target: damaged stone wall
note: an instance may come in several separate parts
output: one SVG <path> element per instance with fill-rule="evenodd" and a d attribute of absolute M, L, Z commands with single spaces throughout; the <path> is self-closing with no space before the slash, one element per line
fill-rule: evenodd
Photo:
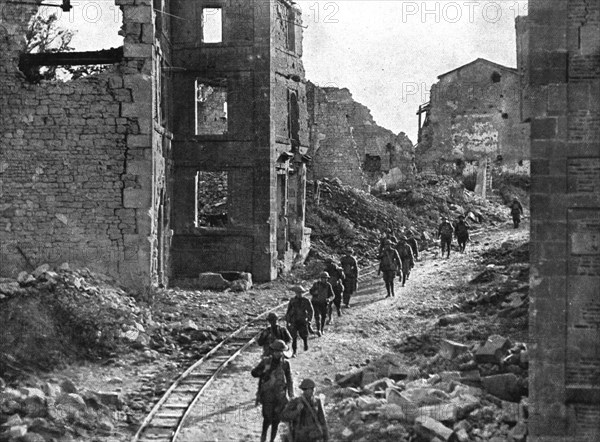
<path fill-rule="evenodd" d="M 433 168 L 436 173 L 446 173 L 458 170 L 461 164 L 488 162 L 493 163 L 498 170 L 519 173 L 528 173 L 529 159 L 529 125 L 521 122 L 520 95 L 520 79 L 516 70 L 481 59 L 476 60 L 438 77 L 439 81 L 431 89 L 430 109 L 426 119 L 427 123 L 421 130 L 421 141 L 417 150 L 417 167 L 422 171 Z"/>
<path fill-rule="evenodd" d="M 393 187 L 412 178 L 414 174 L 414 155 L 412 143 L 404 133 L 396 135 L 389 130 L 377 125 L 367 107 L 355 101 L 349 90 L 330 87 L 324 88 L 308 83 L 308 104 L 311 133 L 309 154 L 314 158 L 310 173 L 312 178 L 337 177 L 344 183 L 359 188 L 374 186 Z M 376 171 L 372 166 L 376 164 L 381 165 Z"/>
<path fill-rule="evenodd" d="M 531 276 L 530 333 L 531 337 L 530 400 L 529 439 L 535 442 L 600 440 L 600 299 L 599 295 L 600 277 L 600 89 L 600 2 L 588 0 L 529 2 L 529 70 L 532 115 L 531 128 Z"/>
<path fill-rule="evenodd" d="M 309 252 L 307 238 L 310 232 L 304 225 L 306 151 L 308 147 L 306 102 L 302 60 L 302 31 L 300 10 L 288 1 L 175 1 L 169 13 L 188 18 L 172 30 L 173 62 L 179 69 L 174 75 L 174 128 L 173 249 L 173 276 L 179 278 L 197 277 L 200 272 L 231 270 L 250 272 L 257 282 L 275 279 L 279 271 L 289 269 L 295 257 Z M 227 220 L 219 226 L 197 226 L 194 217 L 197 200 L 195 178 L 198 172 L 227 173 Z M 200 79 L 209 84 L 227 84 L 227 119 L 225 130 L 218 134 L 198 131 L 195 116 L 195 86 Z M 207 43 L 200 38 L 204 9 L 220 9 L 223 18 L 222 42 Z"/>
<path fill-rule="evenodd" d="M 119 0 L 123 12 L 124 58 L 101 73 L 66 82 L 47 81 L 36 84 L 29 83 L 17 66 L 25 44 L 24 36 L 29 21 L 38 9 L 36 4 L 22 5 L 0 1 L 2 15 L 0 25 L 0 136 L 2 199 L 0 210 L 1 274 L 14 277 L 21 270 L 30 270 L 43 263 L 58 264 L 64 262 L 111 274 L 127 285 L 141 287 L 164 282 L 167 257 L 165 238 L 158 236 L 168 234 L 168 219 L 158 214 L 164 213 L 168 143 L 163 140 L 164 124 L 157 111 L 155 69 L 158 44 L 154 44 L 154 16 L 151 6 L 136 5 L 134 0 Z"/>

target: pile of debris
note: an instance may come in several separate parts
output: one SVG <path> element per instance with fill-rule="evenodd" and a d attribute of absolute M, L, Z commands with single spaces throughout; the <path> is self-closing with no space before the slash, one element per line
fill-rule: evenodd
<path fill-rule="evenodd" d="M 118 286 L 115 281 L 104 275 L 94 273 L 87 269 L 71 270 L 66 263 L 54 270 L 47 264 L 41 265 L 31 273 L 21 272 L 16 280 L 4 278 L 0 279 L 0 333 L 3 337 L 0 347 L 0 354 L 27 366 L 48 369 L 58 364 L 77 358 L 111 354 L 124 344 L 137 343 L 141 345 L 148 344 L 149 340 L 145 324 L 152 319 L 148 310 L 139 306 L 135 299 Z M 0 365 L 0 373 L 4 373 L 6 367 Z"/>
<path fill-rule="evenodd" d="M 456 342 L 444 340 L 435 356 L 429 361 L 429 365 L 438 365 L 441 359 L 452 369 L 424 376 L 428 370 L 424 367 L 407 367 L 402 356 L 395 354 L 389 354 L 363 367 L 336 376 L 336 383 L 340 388 L 334 393 L 343 399 L 336 404 L 335 410 L 344 426 L 342 435 L 345 439 L 361 441 L 458 441 L 462 442 L 483 440 L 499 442 L 508 440 L 518 442 L 526 440 L 526 421 L 528 413 L 526 369 L 528 365 L 528 353 L 525 344 L 513 344 L 507 339 L 500 336 L 490 336 L 485 343 L 470 347 Z"/>
<path fill-rule="evenodd" d="M 32 387 L 8 388 L 2 385 L 0 389 L 0 441 L 41 442 L 57 439 L 69 435 L 80 440 L 91 440 L 91 434 L 107 437 L 115 432 L 115 415 L 123 412 L 124 403 L 122 396 L 118 391 L 110 392 L 79 390 L 68 378 L 59 382 L 46 382 Z"/>
<path fill-rule="evenodd" d="M 380 237 L 390 229 L 397 234 L 404 233 L 415 237 L 420 240 L 421 248 L 425 249 L 433 244 L 440 217 L 445 216 L 453 220 L 463 214 L 472 225 L 484 224 L 491 225 L 501 222 L 507 222 L 509 218 L 508 210 L 505 206 L 480 198 L 449 177 L 441 177 L 436 181 L 417 179 L 411 188 L 398 190 L 375 196 L 352 187 L 343 185 L 339 179 L 324 179 L 319 182 L 317 194 L 314 185 L 308 185 L 307 210 L 307 224 L 312 230 L 312 248 L 310 258 L 317 257 L 321 259 L 340 255 L 346 247 L 351 246 L 363 261 L 376 259 Z"/>

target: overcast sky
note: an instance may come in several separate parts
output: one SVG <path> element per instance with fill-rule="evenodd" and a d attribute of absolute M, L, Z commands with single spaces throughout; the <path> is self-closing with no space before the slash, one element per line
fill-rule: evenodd
<path fill-rule="evenodd" d="M 417 122 L 416 111 L 419 105 L 427 100 L 431 84 L 437 82 L 437 76 L 480 57 L 511 67 L 516 67 L 515 27 L 514 22 L 516 15 L 527 15 L 527 1 L 420 0 L 416 1 L 390 0 L 296 0 L 303 12 L 304 30 L 304 62 L 307 78 L 320 86 L 348 87 L 354 99 L 369 107 L 377 123 L 397 133 L 403 131 L 416 143 Z M 79 30 L 72 43 L 79 50 L 97 49 L 100 41 L 104 48 L 123 44 L 117 33 L 121 22 L 120 11 L 111 0 L 71 0 L 75 8 L 69 13 L 61 13 L 56 7 L 51 10 L 60 14 L 62 26 Z"/>

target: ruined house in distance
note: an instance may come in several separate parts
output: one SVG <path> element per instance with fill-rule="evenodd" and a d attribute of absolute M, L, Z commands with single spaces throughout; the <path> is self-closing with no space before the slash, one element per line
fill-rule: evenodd
<path fill-rule="evenodd" d="M 396 134 L 389 130 L 377 125 L 367 107 L 355 101 L 347 88 L 320 87 L 309 82 L 307 86 L 307 96 L 310 132 L 310 155 L 313 159 L 309 172 L 309 179 L 338 178 L 345 184 L 365 190 L 371 187 L 391 188 L 413 179 L 415 170 L 413 144 L 404 133 Z"/>
<path fill-rule="evenodd" d="M 430 102 L 421 105 L 417 113 L 419 117 L 419 132 L 416 153 L 417 166 L 421 172 L 446 173 L 462 172 L 464 175 L 476 172 L 479 168 L 494 168 L 499 171 L 520 174 L 529 174 L 529 124 L 521 121 L 521 106 L 520 77 L 517 69 L 500 65 L 484 59 L 479 58 L 474 61 L 438 76 L 438 82 L 431 87 Z"/>
<path fill-rule="evenodd" d="M 169 278 L 195 277 L 202 271 L 234 270 L 251 272 L 257 281 L 271 280 L 296 257 L 308 252 L 309 230 L 304 227 L 305 182 L 308 141 L 300 10 L 287 0 L 266 1 L 232 0 L 194 1 L 190 0 L 116 1 L 122 12 L 123 47 L 107 50 L 26 55 L 24 38 L 29 22 L 41 1 L 13 3 L 1 0 L 2 20 L 0 24 L 0 178 L 3 186 L 0 207 L 0 275 L 10 277 L 43 263 L 58 264 L 65 262 L 110 274 L 132 288 L 168 283 Z M 34 82 L 24 74 L 39 66 L 101 64 L 108 67 L 104 72 L 65 82 Z"/>

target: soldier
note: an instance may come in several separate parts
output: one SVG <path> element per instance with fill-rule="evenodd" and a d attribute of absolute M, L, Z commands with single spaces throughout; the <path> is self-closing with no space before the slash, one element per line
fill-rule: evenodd
<path fill-rule="evenodd" d="M 451 245 L 454 232 L 454 228 L 453 227 L 446 217 L 443 216 L 441 219 L 441 223 L 438 227 L 438 236 L 440 237 L 441 257 L 443 257 L 445 250 L 447 253 L 447 259 L 450 254 Z"/>
<path fill-rule="evenodd" d="M 314 381 L 308 378 L 303 380 L 299 387 L 302 389 L 302 395 L 293 399 L 287 404 L 282 413 L 282 419 L 289 423 L 289 430 L 290 442 L 327 442 L 329 439 L 329 433 L 321 398 L 314 395 L 315 385 Z"/>
<path fill-rule="evenodd" d="M 328 315 L 327 324 L 331 323 L 333 308 L 335 305 L 338 316 L 341 316 L 341 310 L 342 294 L 344 290 L 343 280 L 345 279 L 345 274 L 342 268 L 334 263 L 332 259 L 328 259 L 328 262 L 325 268 L 325 270 L 330 276 L 328 281 L 332 287 L 334 295 L 333 302 L 330 302 L 328 306 L 327 317 Z"/>
<path fill-rule="evenodd" d="M 419 261 L 419 247 L 418 242 L 416 236 L 413 232 L 410 232 L 410 236 L 407 237 L 407 244 L 411 247 L 413 254 L 413 256 L 415 261 Z"/>
<path fill-rule="evenodd" d="M 469 240 L 469 233 L 470 225 L 465 221 L 465 217 L 463 215 L 459 215 L 458 220 L 455 227 L 455 236 L 456 236 L 460 252 L 464 253 L 466 246 L 466 244 Z"/>
<path fill-rule="evenodd" d="M 386 297 L 395 296 L 394 289 L 394 279 L 396 275 L 396 272 L 401 272 L 401 262 L 398 253 L 395 248 L 392 247 L 392 242 L 389 238 L 384 241 L 384 247 L 381 253 L 378 257 L 380 260 L 378 275 L 383 272 L 383 278 L 387 293 Z"/>
<path fill-rule="evenodd" d="M 299 334 L 304 343 L 304 351 L 308 350 L 308 342 L 309 327 L 314 315 L 314 311 L 311 302 L 302 295 L 307 291 L 301 286 L 294 286 L 292 289 L 296 294 L 289 302 L 285 317 L 292 339 L 292 348 L 293 352 L 292 357 L 296 357 L 297 353 L 297 339 Z"/>
<path fill-rule="evenodd" d="M 349 248 L 345 251 L 345 255 L 339 260 L 345 275 L 344 283 L 343 302 L 346 308 L 349 307 L 351 295 L 357 290 L 357 284 L 359 273 L 358 264 L 356 259 L 353 255 L 353 250 Z"/>
<path fill-rule="evenodd" d="M 324 271 L 320 275 L 320 279 L 314 283 L 310 290 L 310 294 L 312 295 L 312 300 L 311 300 L 314 311 L 314 316 L 317 329 L 316 333 L 318 337 L 324 333 L 324 329 L 327 313 L 328 304 L 334 296 L 333 288 L 329 282 L 330 274 Z"/>
<path fill-rule="evenodd" d="M 409 277 L 411 269 L 414 267 L 414 258 L 412 248 L 408 245 L 406 236 L 400 236 L 399 242 L 397 243 L 396 247 L 401 263 L 402 271 L 402 275 L 400 276 L 400 280 L 402 283 L 403 288 L 406 281 Z"/>
<path fill-rule="evenodd" d="M 251 372 L 251 376 L 259 378 L 259 386 L 258 395 L 259 401 L 262 405 L 262 412 L 263 418 L 261 438 L 261 442 L 265 442 L 269 427 L 271 427 L 270 441 L 274 442 L 276 438 L 278 428 L 281 418 L 281 413 L 288 402 L 288 398 L 293 398 L 293 381 L 291 373 L 290 363 L 283 356 L 283 351 L 287 350 L 287 345 L 281 340 L 275 340 L 271 345 L 272 355 L 264 358 L 261 361 Z"/>
<path fill-rule="evenodd" d="M 278 339 L 284 341 L 288 346 L 291 342 L 292 338 L 288 330 L 285 326 L 281 326 L 276 323 L 278 319 L 276 313 L 270 312 L 267 317 L 267 320 L 269 324 L 261 333 L 257 340 L 257 344 L 263 347 L 263 356 L 270 356 L 272 351 L 270 347 L 271 343 Z"/>
<path fill-rule="evenodd" d="M 511 215 L 513 220 L 513 224 L 515 229 L 518 228 L 521 220 L 521 216 L 523 215 L 523 208 L 519 200 L 515 197 L 513 200 L 510 205 L 511 211 Z"/>

